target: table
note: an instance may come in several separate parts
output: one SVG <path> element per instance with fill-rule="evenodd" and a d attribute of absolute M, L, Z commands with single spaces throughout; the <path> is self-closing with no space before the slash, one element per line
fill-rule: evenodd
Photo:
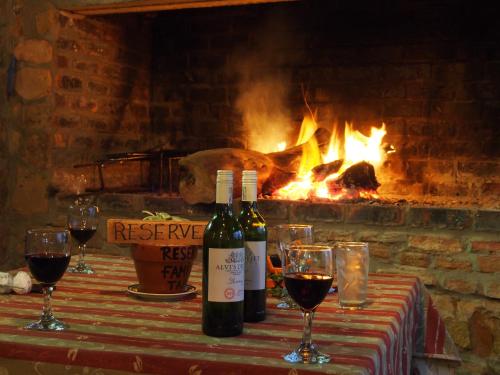
<path fill-rule="evenodd" d="M 275 308 L 277 299 L 268 298 L 268 317 L 263 323 L 245 323 L 244 335 L 231 338 L 213 338 L 201 334 L 201 296 L 186 300 L 173 302 L 141 301 L 127 294 L 127 287 L 137 282 L 132 260 L 127 258 L 98 255 L 90 255 L 85 259 L 98 273 L 92 276 L 66 273 L 58 284 L 53 296 L 53 305 L 56 317 L 70 324 L 70 330 L 62 332 L 38 332 L 23 330 L 23 326 L 39 316 L 43 299 L 41 294 L 15 295 L 0 295 L 0 374 L 113 374 L 136 373 L 203 375 L 212 374 L 377 374 L 409 374 L 413 355 L 419 345 L 425 347 L 427 341 L 436 344 L 431 346 L 442 351 L 445 340 L 441 339 L 439 344 L 424 337 L 426 311 L 422 287 L 416 277 L 384 274 L 371 274 L 369 284 L 369 305 L 361 311 L 345 311 L 338 309 L 337 295 L 328 295 L 316 314 L 313 325 L 313 338 L 324 352 L 331 354 L 332 363 L 319 365 L 290 365 L 280 357 L 298 345 L 302 330 L 302 315 L 296 310 L 282 310 Z M 201 290 L 201 266 L 195 263 L 190 279 L 190 284 Z M 431 332 L 440 332 L 431 325 L 426 324 Z"/>

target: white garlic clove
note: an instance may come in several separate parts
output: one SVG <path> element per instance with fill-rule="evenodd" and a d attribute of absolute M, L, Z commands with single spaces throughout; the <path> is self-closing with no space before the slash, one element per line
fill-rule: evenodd
<path fill-rule="evenodd" d="M 23 271 L 19 271 L 14 277 L 13 280 L 13 289 L 16 294 L 26 294 L 30 292 L 32 287 L 32 282 L 31 278 L 29 274 Z"/>

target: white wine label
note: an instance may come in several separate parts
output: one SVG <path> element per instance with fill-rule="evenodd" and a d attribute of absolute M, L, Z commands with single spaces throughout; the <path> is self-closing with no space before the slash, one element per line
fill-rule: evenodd
<path fill-rule="evenodd" d="M 243 301 L 244 297 L 244 284 L 245 248 L 209 248 L 208 275 L 208 301 L 213 302 L 236 302 Z"/>
<path fill-rule="evenodd" d="M 265 289 L 266 271 L 266 241 L 245 241 L 245 290 L 260 290 Z"/>

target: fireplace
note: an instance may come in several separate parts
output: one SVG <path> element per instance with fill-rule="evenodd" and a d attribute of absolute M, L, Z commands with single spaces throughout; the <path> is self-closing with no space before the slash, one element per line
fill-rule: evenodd
<path fill-rule="evenodd" d="M 104 217 L 140 216 L 143 209 L 206 219 L 212 210 L 209 204 L 188 204 L 178 196 L 176 159 L 200 150 L 227 147 L 270 153 L 282 140 L 293 146 L 305 115 L 314 118 L 317 126 L 344 137 L 346 123 L 367 136 L 372 127 L 386 129 L 382 149 L 393 150 L 375 170 L 379 184 L 376 198 L 334 201 L 322 199 L 287 200 L 265 197 L 259 203 L 269 224 L 306 221 L 314 223 L 319 241 L 360 240 L 369 242 L 373 270 L 418 274 L 428 286 L 458 346 L 463 350 L 466 370 L 474 374 L 494 368 L 498 349 L 498 283 L 500 240 L 500 148 L 499 119 L 500 35 L 494 11 L 462 3 L 371 3 L 350 5 L 345 2 L 307 1 L 297 2 L 97 16 L 60 11 L 41 1 L 36 6 L 0 5 L 0 66 L 6 94 L 0 101 L 2 131 L 0 161 L 10 178 L 0 183 L 1 233 L 2 263 L 8 268 L 21 262 L 23 232 L 29 226 L 64 223 L 66 209 L 77 191 L 95 191 Z M 111 246 L 104 241 L 104 224 L 93 246 L 109 253 L 124 253 L 128 250 Z"/>
<path fill-rule="evenodd" d="M 71 179 L 66 174 L 87 173 L 93 189 L 98 187 L 96 170 L 66 170 L 69 160 L 74 165 L 101 160 L 108 153 L 153 150 L 198 150 L 220 147 L 250 148 L 269 153 L 281 141 L 294 142 L 305 114 L 313 113 L 319 126 L 329 129 L 336 125 L 341 131 L 347 122 L 366 135 L 371 127 L 386 126 L 385 144 L 395 145 L 396 152 L 387 158 L 377 174 L 381 183 L 378 193 L 386 199 L 443 205 L 498 208 L 499 135 L 496 124 L 497 43 L 493 33 L 488 33 L 488 11 L 472 10 L 474 19 L 467 18 L 468 9 L 415 6 L 350 8 L 346 6 L 313 2 L 205 9 L 85 18 L 59 16 L 60 32 L 54 43 L 54 108 L 55 141 L 60 149 L 56 157 L 62 159 L 54 177 L 55 188 Z M 109 186 L 144 185 L 141 163 L 127 163 L 127 169 L 109 165 L 105 171 Z"/>

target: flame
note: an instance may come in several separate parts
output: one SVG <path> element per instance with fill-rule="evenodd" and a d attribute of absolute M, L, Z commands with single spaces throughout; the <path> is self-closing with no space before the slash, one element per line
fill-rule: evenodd
<path fill-rule="evenodd" d="M 286 148 L 287 144 L 284 140 L 283 142 L 280 142 L 277 144 L 276 151 L 284 151 Z"/>
<path fill-rule="evenodd" d="M 352 124 L 346 124 L 345 133 L 345 142 L 344 146 L 345 150 L 344 164 L 352 165 L 362 161 L 366 161 L 370 163 L 375 167 L 379 167 L 383 163 L 385 154 L 381 148 L 382 140 L 386 133 L 385 126 L 383 123 L 381 129 L 373 127 L 372 126 L 370 136 L 368 137 L 356 130 L 353 130 Z"/>
<path fill-rule="evenodd" d="M 306 116 L 302 123 L 296 145 L 302 145 L 302 155 L 296 179 L 280 189 L 273 193 L 273 197 L 294 200 L 315 198 L 322 198 L 332 200 L 362 198 L 379 198 L 375 191 L 354 190 L 343 188 L 335 188 L 334 181 L 349 167 L 362 161 L 369 162 L 376 169 L 383 164 L 386 154 L 382 147 L 382 140 L 386 133 L 385 124 L 378 128 L 372 126 L 369 137 L 355 129 L 351 123 L 345 124 L 343 141 L 338 135 L 334 127 L 326 154 L 321 154 L 320 148 L 314 134 L 318 127 L 313 117 Z M 314 175 L 312 169 L 317 166 L 341 159 L 345 160 L 340 170 L 327 176 L 323 181 L 314 181 Z"/>
<path fill-rule="evenodd" d="M 310 116 L 305 116 L 302 122 L 298 138 L 297 139 L 296 145 L 300 145 L 305 143 L 310 139 L 311 139 L 315 132 L 318 128 L 318 126 L 314 119 Z"/>

